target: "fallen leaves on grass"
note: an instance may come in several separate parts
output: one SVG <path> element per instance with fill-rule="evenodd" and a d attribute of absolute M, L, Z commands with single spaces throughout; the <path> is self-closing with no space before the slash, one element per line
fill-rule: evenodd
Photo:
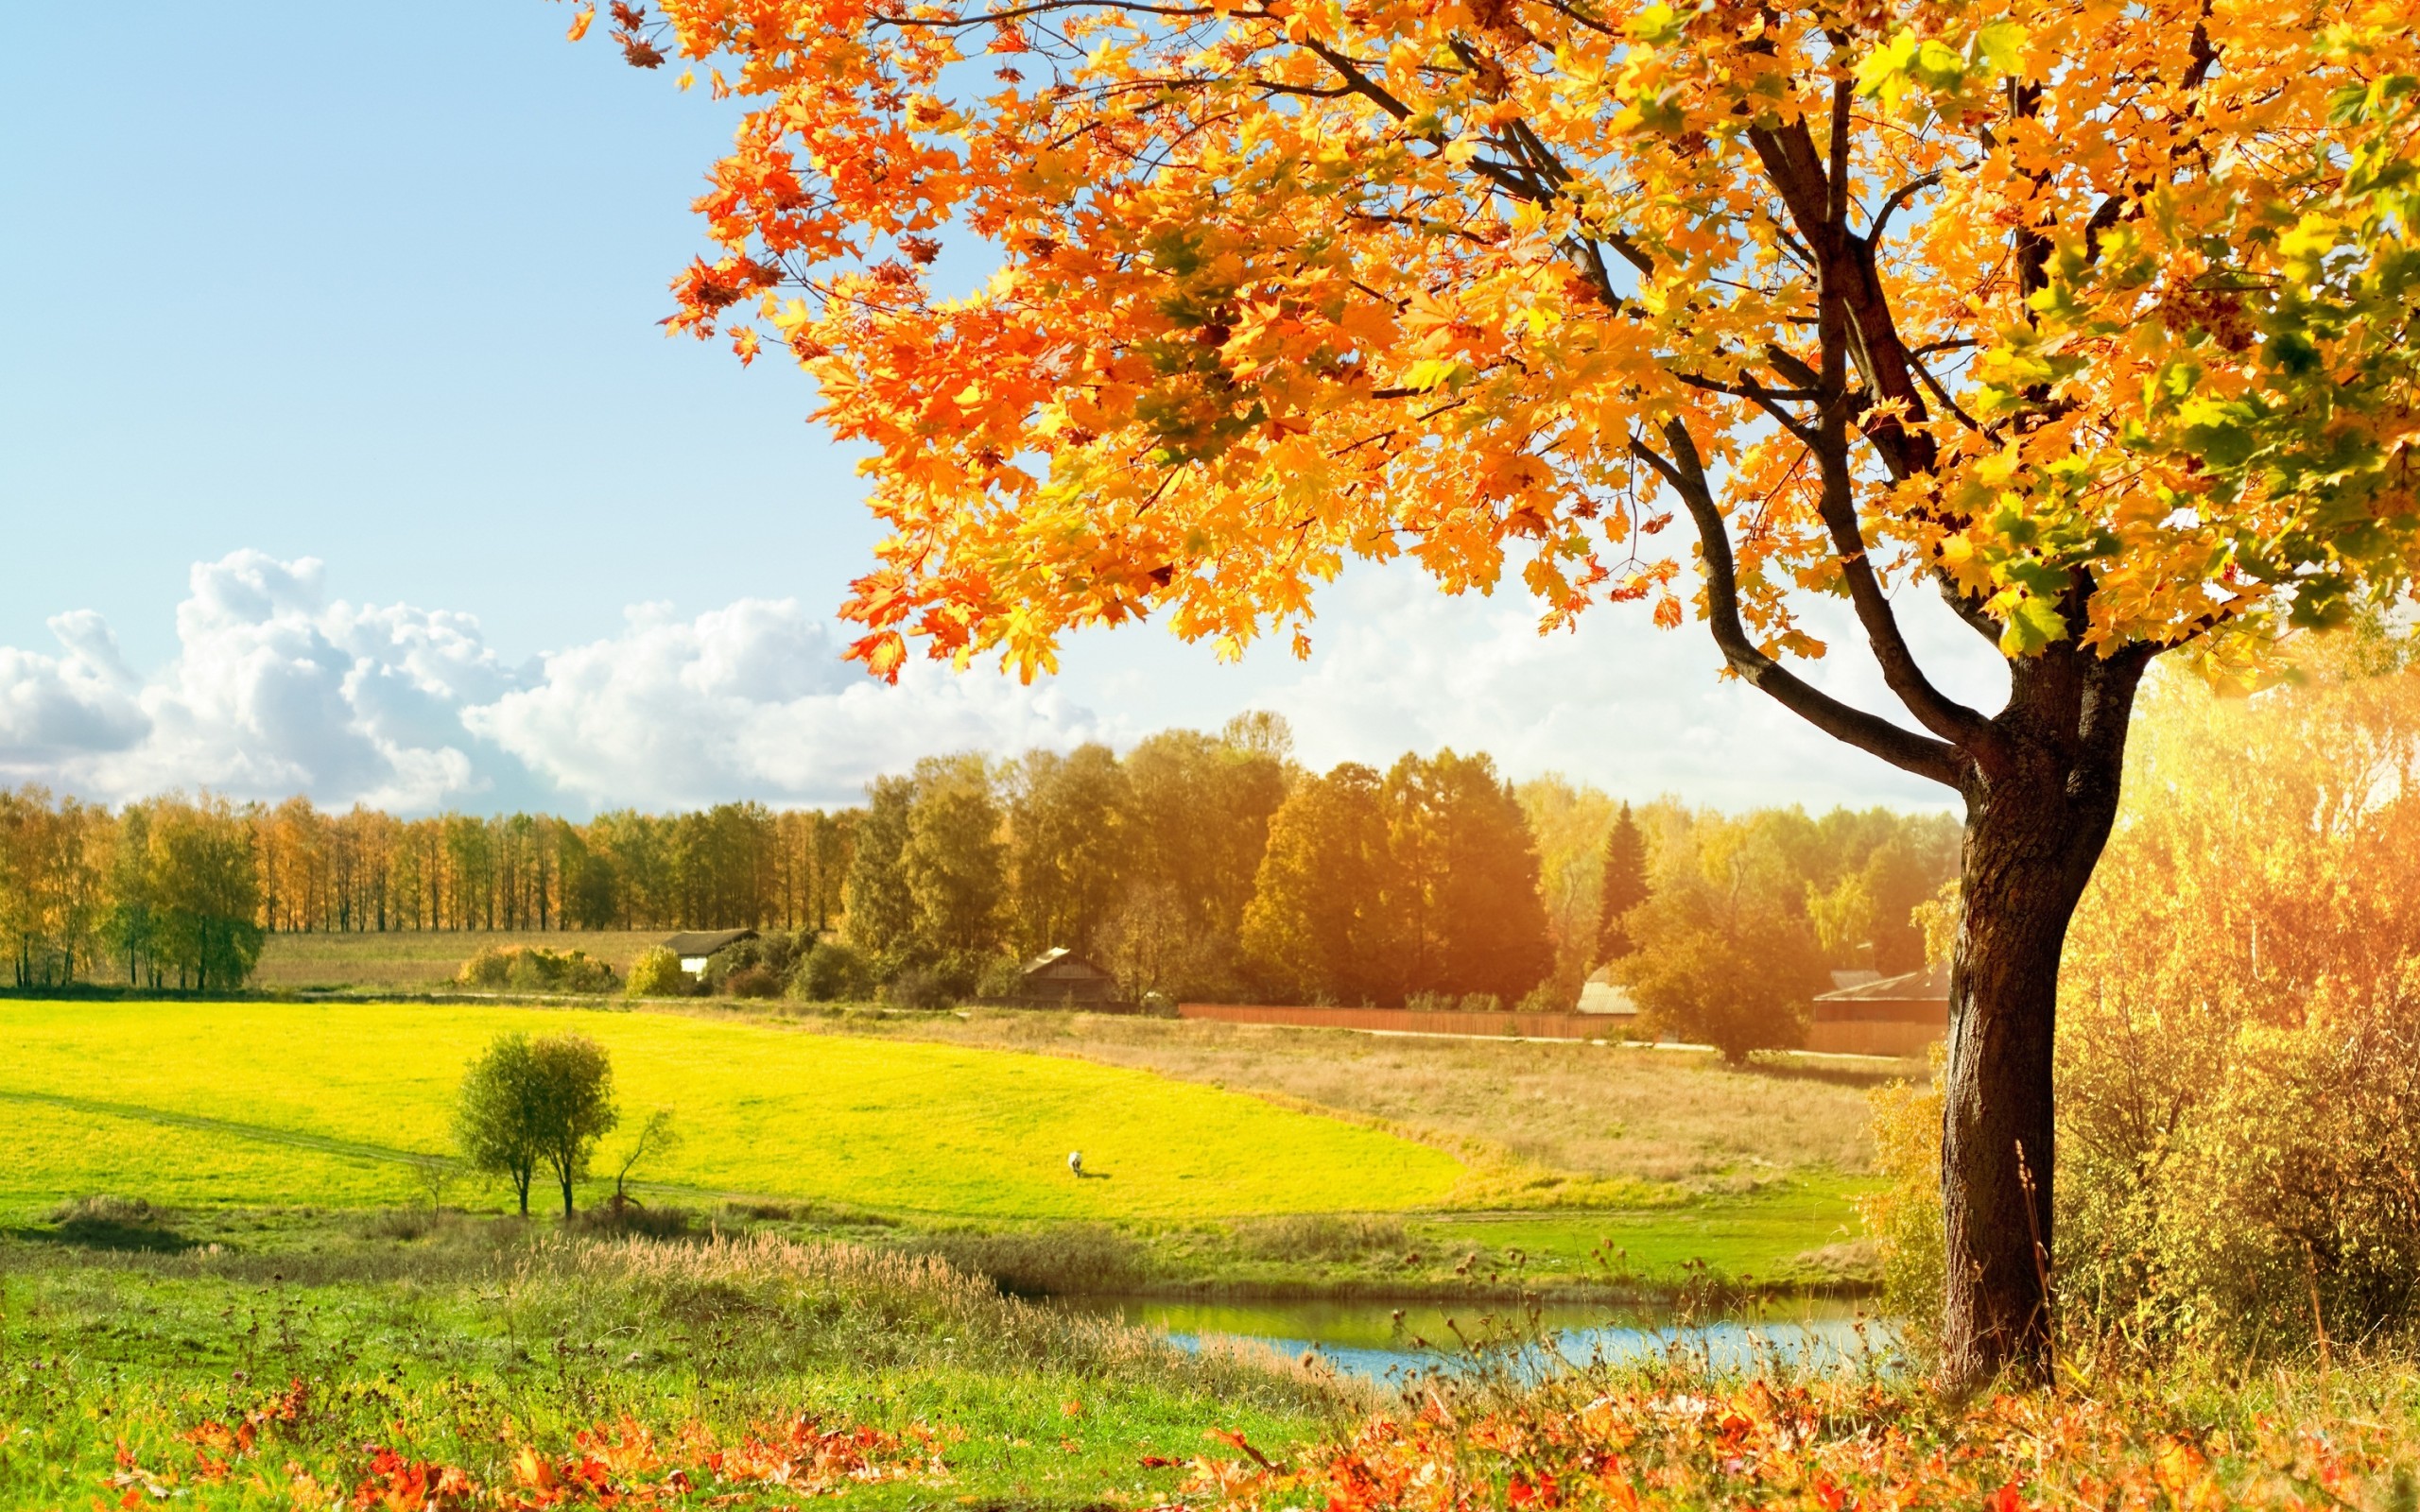
<path fill-rule="evenodd" d="M 464 1467 L 414 1458 L 390 1447 L 362 1444 L 349 1494 L 300 1495 L 304 1482 L 320 1490 L 295 1464 L 285 1467 L 302 1502 L 349 1507 L 357 1512 L 459 1512 L 476 1506 L 527 1512 L 555 1507 L 641 1507 L 684 1503 L 698 1492 L 723 1500 L 756 1487 L 775 1488 L 787 1495 L 815 1496 L 852 1486 L 918 1477 L 947 1478 L 939 1435 L 914 1427 L 902 1435 L 861 1425 L 827 1426 L 805 1415 L 779 1424 L 757 1424 L 729 1438 L 694 1420 L 664 1437 L 627 1415 L 617 1422 L 575 1433 L 569 1452 L 551 1453 L 531 1443 L 511 1450 L 500 1473 L 486 1485 Z M 188 1447 L 196 1480 L 223 1482 L 260 1449 L 266 1426 L 295 1419 L 306 1400 L 299 1382 L 294 1390 L 232 1423 L 209 1419 L 177 1435 Z M 111 1487 L 165 1497 L 176 1477 L 145 1471 L 123 1451 Z"/>
<path fill-rule="evenodd" d="M 1372 1418 L 1348 1439 L 1309 1453 L 1301 1469 L 1202 1464 L 1193 1489 L 1222 1512 L 1323 1506 L 1327 1512 L 1464 1512 L 1499 1506 L 1517 1512 L 1754 1505 L 1774 1512 L 1889 1512 L 1926 1506 L 2013 1512 L 2068 1506 L 2210 1512 L 2228 1506 L 2311 1509 L 2356 1504 L 2360 1486 L 2390 1470 L 2393 1448 L 2339 1423 L 2331 1432 L 2256 1418 L 2247 1429 L 2197 1431 L 2159 1404 L 2040 1395 L 1996 1397 L 1959 1409 L 1907 1387 L 1841 1382 L 1776 1384 L 1760 1381 L 1735 1387 L 1620 1391 L 1583 1401 L 1540 1398 L 1514 1407 L 1458 1415 L 1434 1402 L 1412 1415 Z"/>

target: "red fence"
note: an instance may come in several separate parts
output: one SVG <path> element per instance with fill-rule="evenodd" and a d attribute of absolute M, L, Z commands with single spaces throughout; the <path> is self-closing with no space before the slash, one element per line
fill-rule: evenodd
<path fill-rule="evenodd" d="M 1176 1010 L 1182 1019 L 1244 1023 L 1478 1037 L 1583 1040 L 1616 1038 L 1629 1021 L 1627 1016 L 1549 1012 L 1427 1011 L 1402 1009 L 1184 1004 Z"/>

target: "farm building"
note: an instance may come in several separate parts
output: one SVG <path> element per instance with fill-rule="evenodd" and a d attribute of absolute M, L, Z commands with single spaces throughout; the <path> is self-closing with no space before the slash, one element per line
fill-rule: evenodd
<path fill-rule="evenodd" d="M 1117 984 L 1108 972 L 1063 947 L 1056 947 L 1042 954 L 1024 966 L 1014 1002 L 1024 1006 L 1059 1006 L 1099 1009 L 1125 1006 L 1117 1001 Z"/>
<path fill-rule="evenodd" d="M 1626 1023 L 1636 1019 L 1639 1010 L 1627 988 L 1612 980 L 1611 968 L 1601 968 L 1585 979 L 1577 1005 L 1577 1011 L 1583 1014 L 1604 1015 Z"/>
<path fill-rule="evenodd" d="M 1883 979 L 1871 972 L 1835 972 L 1835 978 L 1865 978 L 1843 983 L 1815 998 L 1806 1048 L 1818 1052 L 1913 1057 L 1947 1035 L 1949 969 L 1945 963 L 1911 973 Z"/>
<path fill-rule="evenodd" d="M 665 940 L 662 945 L 679 956 L 682 970 L 693 976 L 703 971 L 714 955 L 740 941 L 758 938 L 758 931 L 744 928 L 725 931 L 691 931 L 675 934 Z"/>

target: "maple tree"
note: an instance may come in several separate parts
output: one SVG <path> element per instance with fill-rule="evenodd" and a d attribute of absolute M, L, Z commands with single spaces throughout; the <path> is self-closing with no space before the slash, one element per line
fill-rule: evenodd
<path fill-rule="evenodd" d="M 915 635 L 935 657 L 1046 671 L 1068 629 L 1151 614 L 1230 653 L 1271 632 L 1303 648 L 1312 590 L 1352 558 L 1410 558 L 1454 593 L 1519 579 L 1554 627 L 1603 600 L 1648 600 L 1658 625 L 1703 618 L 1731 672 L 1831 735 L 1960 793 L 1967 812 L 1945 1128 L 1948 1373 L 1962 1382 L 2044 1358 L 2052 1164 L 2051 1041 L 2060 945 L 2115 813 L 2129 712 L 2145 665 L 2167 651 L 2241 676 L 2284 631 L 2324 626 L 2411 581 L 2415 66 L 2411 0 L 670 0 L 612 7 L 615 38 L 639 66 L 681 59 L 748 108 L 698 207 L 718 249 L 678 278 L 673 330 L 729 335 L 743 360 L 783 345 L 818 381 L 821 422 L 871 450 L 872 507 L 892 530 L 846 608 L 868 630 L 852 654 L 891 677 Z M 1910 649 L 1893 591 L 1927 582 L 2007 659 L 2009 700 L 1990 713 L 1942 692 Z M 1802 619 L 1807 597 L 1843 597 L 1899 711 L 1852 708 L 1791 669 L 1824 649 Z M 944 285 L 950 241 L 996 269 L 967 290 Z"/>

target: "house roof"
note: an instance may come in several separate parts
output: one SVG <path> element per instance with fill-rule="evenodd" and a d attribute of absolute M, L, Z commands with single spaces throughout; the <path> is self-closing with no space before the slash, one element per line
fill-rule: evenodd
<path fill-rule="evenodd" d="M 1576 1012 L 1634 1016 L 1640 1011 L 1626 988 L 1603 979 L 1603 972 L 1590 977 L 1584 982 L 1578 1000 Z"/>
<path fill-rule="evenodd" d="M 1863 987 L 1883 980 L 1881 972 L 1871 970 L 1858 969 L 1855 970 L 1834 970 L 1829 972 L 1834 991 L 1841 991 Z"/>
<path fill-rule="evenodd" d="M 1813 1000 L 1819 1003 L 1883 1002 L 1945 1004 L 1949 995 L 1949 970 L 1946 962 L 1934 964 L 1922 971 L 1876 980 L 1820 994 Z"/>
<path fill-rule="evenodd" d="M 663 941 L 664 947 L 685 958 L 711 955 L 741 940 L 758 938 L 758 931 L 744 928 L 725 931 L 687 931 L 673 935 Z"/>
<path fill-rule="evenodd" d="M 1054 947 L 1044 952 L 1023 967 L 1022 973 L 1026 978 L 1046 973 L 1058 976 L 1096 977 L 1106 978 L 1110 974 L 1064 947 Z"/>

